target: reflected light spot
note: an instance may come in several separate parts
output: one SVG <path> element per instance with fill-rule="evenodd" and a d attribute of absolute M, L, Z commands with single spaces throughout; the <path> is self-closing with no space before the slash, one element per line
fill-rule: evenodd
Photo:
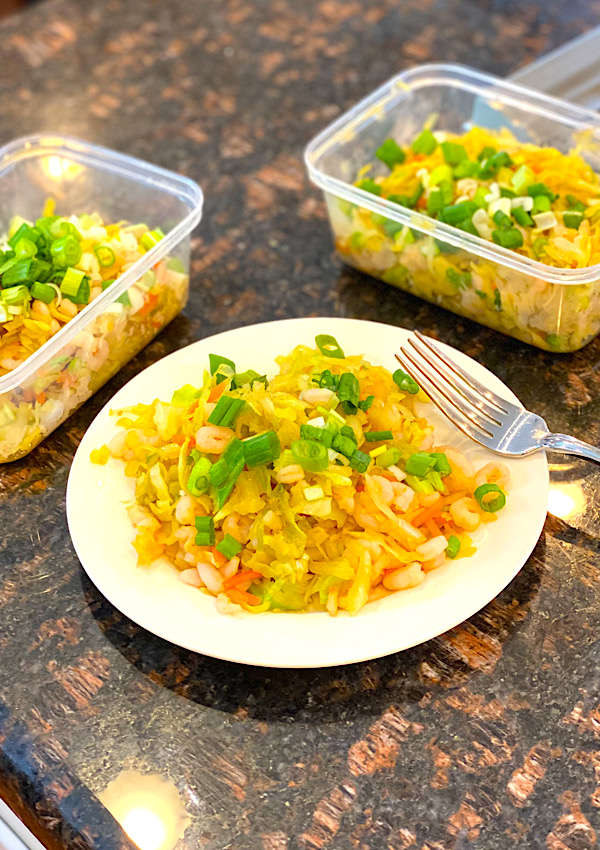
<path fill-rule="evenodd" d="M 164 843 L 167 836 L 167 832 L 163 820 L 155 813 L 149 809 L 140 807 L 131 810 L 123 817 L 122 826 L 132 840 L 143 850 L 160 850 Z"/>
<path fill-rule="evenodd" d="M 566 519 L 575 515 L 583 513 L 586 505 L 586 499 L 581 485 L 574 483 L 558 483 L 551 484 L 548 497 L 548 512 L 557 517 L 562 519 Z"/>
<path fill-rule="evenodd" d="M 57 156 L 48 156 L 43 161 L 42 167 L 47 176 L 54 180 L 67 180 L 72 179 L 78 175 L 82 170 L 83 166 L 71 160 Z"/>
<path fill-rule="evenodd" d="M 141 850 L 171 850 L 181 838 L 190 820 L 183 801 L 175 784 L 169 779 L 157 774 L 144 774 L 135 770 L 124 770 L 97 796 L 103 804 Z"/>

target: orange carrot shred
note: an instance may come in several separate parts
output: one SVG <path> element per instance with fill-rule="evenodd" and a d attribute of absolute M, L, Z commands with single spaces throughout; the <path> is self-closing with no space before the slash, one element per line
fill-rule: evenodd
<path fill-rule="evenodd" d="M 412 524 L 415 528 L 427 522 L 427 520 L 432 519 L 440 513 L 443 505 L 443 497 L 440 495 L 435 503 L 417 514 L 412 520 Z"/>
<path fill-rule="evenodd" d="M 223 588 L 226 592 L 230 588 L 232 588 L 241 583 L 263 577 L 261 573 L 251 570 L 247 570 L 236 574 L 223 582 Z"/>
<path fill-rule="evenodd" d="M 250 593 L 243 591 L 234 589 L 230 589 L 225 592 L 232 602 L 242 603 L 248 605 L 259 605 L 261 602 L 260 598 Z"/>

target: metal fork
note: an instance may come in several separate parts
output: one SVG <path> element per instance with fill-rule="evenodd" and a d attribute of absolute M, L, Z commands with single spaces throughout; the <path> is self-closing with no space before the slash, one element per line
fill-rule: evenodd
<path fill-rule="evenodd" d="M 600 463 L 600 449 L 568 435 L 550 432 L 546 423 L 540 416 L 504 399 L 483 385 L 452 360 L 433 342 L 416 330 L 395 356 L 403 368 L 423 389 L 437 406 L 460 430 L 485 447 L 500 454 L 515 457 L 524 456 L 539 450 L 548 450 L 572 454 Z"/>

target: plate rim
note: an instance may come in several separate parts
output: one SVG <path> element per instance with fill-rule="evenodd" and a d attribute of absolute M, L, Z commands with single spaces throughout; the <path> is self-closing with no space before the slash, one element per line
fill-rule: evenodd
<path fill-rule="evenodd" d="M 515 562 L 516 566 L 495 585 L 493 595 L 481 604 L 477 601 L 470 613 L 445 620 L 442 630 L 433 623 L 430 629 L 419 633 L 415 640 L 400 640 L 396 646 L 387 646 L 375 654 L 371 649 L 362 654 L 354 652 L 350 658 L 338 653 L 327 659 L 286 661 L 248 657 L 243 650 L 236 654 L 198 647 L 198 642 L 179 637 L 175 639 L 162 624 L 148 623 L 144 618 L 123 609 L 122 601 L 115 597 L 89 570 L 78 546 L 78 532 L 73 527 L 72 505 L 74 500 L 75 478 L 81 463 L 85 463 L 86 442 L 89 433 L 108 416 L 119 396 L 126 393 L 134 382 L 154 368 L 181 357 L 182 353 L 218 340 L 222 337 L 241 332 L 255 332 L 268 327 L 291 325 L 310 325 L 321 322 L 357 327 L 378 325 L 404 334 L 411 333 L 411 329 L 376 321 L 342 317 L 320 316 L 280 319 L 236 327 L 199 339 L 161 358 L 139 372 L 113 395 L 96 415 L 88 427 L 73 458 L 66 489 L 66 510 L 68 527 L 74 549 L 86 575 L 102 596 L 122 614 L 147 631 L 172 644 L 197 653 L 229 662 L 274 669 L 312 669 L 359 663 L 397 653 L 421 644 L 449 631 L 474 616 L 500 594 L 513 580 L 527 562 L 540 538 L 547 515 L 545 507 L 549 488 L 549 472 L 547 458 L 543 452 L 534 457 L 543 458 L 539 473 L 543 489 L 540 493 L 539 516 L 535 528 L 531 533 L 531 546 L 527 545 Z M 499 377 L 469 356 L 449 345 L 436 340 L 441 347 L 474 363 L 503 387 L 509 399 L 520 403 L 516 396 Z M 279 618 L 299 618 L 299 613 L 277 613 L 270 616 Z M 309 617 L 320 616 L 334 622 L 339 621 L 321 612 L 308 612 Z M 247 614 L 243 622 L 257 622 L 256 615 Z M 393 609 L 378 614 L 393 615 Z M 350 615 L 344 614 L 342 619 L 355 619 Z"/>

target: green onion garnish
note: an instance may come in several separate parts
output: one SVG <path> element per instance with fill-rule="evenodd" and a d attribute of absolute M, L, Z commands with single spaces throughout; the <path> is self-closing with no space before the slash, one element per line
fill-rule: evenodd
<path fill-rule="evenodd" d="M 278 459 L 281 453 L 281 446 L 280 441 L 277 435 L 274 431 L 270 431 L 245 439 L 242 444 L 245 463 L 250 467 L 266 464 Z"/>
<path fill-rule="evenodd" d="M 356 450 L 356 442 L 348 437 L 340 434 L 333 437 L 332 448 L 339 453 L 349 458 L 351 457 Z"/>
<path fill-rule="evenodd" d="M 547 212 L 551 211 L 551 201 L 549 197 L 545 195 L 541 194 L 534 197 L 534 204 L 531 213 L 532 216 L 538 213 L 543 212 Z"/>
<path fill-rule="evenodd" d="M 328 428 L 322 428 L 308 424 L 304 424 L 300 426 L 300 435 L 302 439 L 315 440 L 324 444 L 329 449 L 332 445 L 335 434 L 336 435 L 334 431 Z"/>
<path fill-rule="evenodd" d="M 31 297 L 29 288 L 24 285 L 16 285 L 2 290 L 2 301 L 7 305 L 16 306 L 30 301 Z"/>
<path fill-rule="evenodd" d="M 547 238 L 540 236 L 533 241 L 532 249 L 537 259 L 539 259 L 544 252 L 545 246 L 548 242 Z"/>
<path fill-rule="evenodd" d="M 474 497 L 483 511 L 488 512 L 496 512 L 506 505 L 506 496 L 499 486 L 493 483 L 486 483 L 476 488 L 474 492 Z"/>
<path fill-rule="evenodd" d="M 245 404 L 244 400 L 225 395 L 222 395 L 209 417 L 207 421 L 210 424 L 223 427 L 232 427 Z"/>
<path fill-rule="evenodd" d="M 433 134 L 430 130 L 427 129 L 422 131 L 412 144 L 411 148 L 414 154 L 431 155 L 436 148 L 438 143 Z"/>
<path fill-rule="evenodd" d="M 388 430 L 384 430 L 382 431 L 370 431 L 364 433 L 365 440 L 368 442 L 374 442 L 378 441 L 391 440 L 393 437 L 392 432 Z"/>
<path fill-rule="evenodd" d="M 448 224 L 454 225 L 471 218 L 478 208 L 478 204 L 473 201 L 466 201 L 455 204 L 445 207 L 441 212 L 439 216 L 440 220 Z"/>
<path fill-rule="evenodd" d="M 435 459 L 434 468 L 442 477 L 444 477 L 452 473 L 452 469 L 445 453 L 436 452 L 432 452 L 429 456 Z"/>
<path fill-rule="evenodd" d="M 507 249 L 512 249 L 522 247 L 523 243 L 523 237 L 520 231 L 515 228 L 508 230 L 492 230 L 492 238 L 495 243 Z"/>
<path fill-rule="evenodd" d="M 182 407 L 187 408 L 201 395 L 202 390 L 197 389 L 190 384 L 187 384 L 182 387 L 174 391 L 171 401 L 171 404 Z"/>
<path fill-rule="evenodd" d="M 212 517 L 205 516 L 195 517 L 195 525 L 197 533 L 195 540 L 196 545 L 201 546 L 213 546 L 215 542 L 215 534 L 214 521 Z"/>
<path fill-rule="evenodd" d="M 86 304 L 89 302 L 90 294 L 89 280 L 86 276 L 84 271 L 73 268 L 68 268 L 60 285 L 60 290 L 62 295 L 77 304 Z"/>
<path fill-rule="evenodd" d="M 395 165 L 403 163 L 406 157 L 404 152 L 392 138 L 388 138 L 375 152 L 375 156 L 392 170 Z"/>
<path fill-rule="evenodd" d="M 453 174 L 452 169 L 447 164 L 443 164 L 434 168 L 430 173 L 429 184 L 432 187 L 444 182 L 452 184 Z"/>
<path fill-rule="evenodd" d="M 448 544 L 446 548 L 445 553 L 450 559 L 456 558 L 460 550 L 461 544 L 459 538 L 452 534 L 448 539 Z"/>
<path fill-rule="evenodd" d="M 239 554 L 243 547 L 232 535 L 226 534 L 223 539 L 223 540 L 218 543 L 215 548 L 229 561 L 234 557 Z"/>
<path fill-rule="evenodd" d="M 511 178 L 511 183 L 515 191 L 520 195 L 525 194 L 527 187 L 534 183 L 535 176 L 532 170 L 527 165 L 522 165 Z"/>
<path fill-rule="evenodd" d="M 413 489 L 416 493 L 429 494 L 436 492 L 431 482 L 425 478 L 420 477 L 408 474 L 405 479 L 405 483 Z"/>
<path fill-rule="evenodd" d="M 358 407 L 365 412 L 371 407 L 375 399 L 375 395 L 370 395 L 365 399 L 358 402 Z"/>
<path fill-rule="evenodd" d="M 364 453 L 357 449 L 350 458 L 350 466 L 360 473 L 365 473 L 369 467 L 372 461 L 371 457 L 367 454 Z"/>
<path fill-rule="evenodd" d="M 93 249 L 95 254 L 101 267 L 110 267 L 115 263 L 116 259 L 114 251 L 109 246 L 100 244 L 93 247 Z"/>
<path fill-rule="evenodd" d="M 383 468 L 387 468 L 393 465 L 396 465 L 400 459 L 401 455 L 400 451 L 394 447 L 390 447 L 383 453 L 376 458 L 376 464 Z"/>
<path fill-rule="evenodd" d="M 50 285 L 36 281 L 32 285 L 30 289 L 31 296 L 33 299 L 41 301 L 47 304 L 51 303 L 54 300 L 56 293 L 55 289 Z"/>
<path fill-rule="evenodd" d="M 229 359 L 219 355 L 213 354 L 209 354 L 209 366 L 211 375 L 217 375 L 217 384 L 224 380 L 226 380 L 228 376 L 224 374 L 220 370 L 220 366 L 223 365 L 230 367 L 233 373 L 235 373 L 235 363 Z"/>
<path fill-rule="evenodd" d="M 355 413 L 358 407 L 360 387 L 358 380 L 352 373 L 347 372 L 340 376 L 337 394 L 340 402 L 345 413 L 349 415 Z"/>
<path fill-rule="evenodd" d="M 333 336 L 325 334 L 320 334 L 315 337 L 315 342 L 321 354 L 327 357 L 338 359 L 344 359 L 345 355 L 338 342 Z"/>
<path fill-rule="evenodd" d="M 382 193 L 382 187 L 373 180 L 368 178 L 362 180 L 356 184 L 358 188 L 380 197 Z"/>
<path fill-rule="evenodd" d="M 524 227 L 533 226 L 534 223 L 533 220 L 527 211 L 525 211 L 523 207 L 516 207 L 512 209 L 512 214 L 518 224 Z"/>
<path fill-rule="evenodd" d="M 210 481 L 215 489 L 217 508 L 220 510 L 229 496 L 244 466 L 245 460 L 243 446 L 239 439 L 234 438 L 227 446 L 222 456 L 211 468 L 209 472 Z"/>
<path fill-rule="evenodd" d="M 304 470 L 312 472 L 319 472 L 327 469 L 329 463 L 328 450 L 323 444 L 313 440 L 301 439 L 294 442 L 291 446 L 291 450 L 295 460 Z"/>
<path fill-rule="evenodd" d="M 187 489 L 190 494 L 197 497 L 202 495 L 208 490 L 209 484 L 209 480 L 208 476 L 212 465 L 209 459 L 201 456 L 194 464 L 190 473 L 187 483 Z"/>
<path fill-rule="evenodd" d="M 543 195 L 549 198 L 550 201 L 554 201 L 558 196 L 545 184 L 540 182 L 528 186 L 527 191 L 528 196 L 535 197 Z"/>
<path fill-rule="evenodd" d="M 53 264 L 60 268 L 65 268 L 74 266 L 81 260 L 82 252 L 81 245 L 74 236 L 68 235 L 53 241 L 50 246 L 50 252 Z"/>
<path fill-rule="evenodd" d="M 501 210 L 497 210 L 492 217 L 497 226 L 501 230 L 509 230 L 513 228 L 512 222 L 509 216 Z"/>
<path fill-rule="evenodd" d="M 36 243 L 26 238 L 20 238 L 14 247 L 15 257 L 17 261 L 22 259 L 33 258 L 37 253 L 38 249 Z"/>
<path fill-rule="evenodd" d="M 469 177 L 473 177 L 477 175 L 479 171 L 479 167 L 477 163 L 467 159 L 465 159 L 454 168 L 453 175 L 456 180 L 457 180 Z"/>
<path fill-rule="evenodd" d="M 391 376 L 401 391 L 416 395 L 419 391 L 419 386 L 413 378 L 402 370 L 398 368 Z"/>
<path fill-rule="evenodd" d="M 434 215 L 438 213 L 448 205 L 452 201 L 453 193 L 452 185 L 449 181 L 441 180 L 439 184 L 431 191 L 427 201 L 427 211 L 429 215 Z"/>
<path fill-rule="evenodd" d="M 463 145 L 446 141 L 440 145 L 446 164 L 453 166 L 457 166 L 468 158 L 467 153 Z"/>
<path fill-rule="evenodd" d="M 427 474 L 427 472 L 435 466 L 436 458 L 432 457 L 431 454 L 424 452 L 417 452 L 410 455 L 406 463 L 405 470 L 407 474 L 423 477 Z"/>
<path fill-rule="evenodd" d="M 566 194 L 566 200 L 570 209 L 582 212 L 583 213 L 586 209 L 586 205 L 571 194 Z"/>
<path fill-rule="evenodd" d="M 146 252 L 152 249 L 163 237 L 162 231 L 157 230 L 153 230 L 145 233 L 140 237 L 139 242 L 140 247 Z"/>
<path fill-rule="evenodd" d="M 468 288 L 472 285 L 472 277 L 470 272 L 459 272 L 451 266 L 446 269 L 446 279 L 458 290 L 464 290 Z"/>
<path fill-rule="evenodd" d="M 12 236 L 8 240 L 8 245 L 12 248 L 14 248 L 20 239 L 24 238 L 33 242 L 33 243 L 37 244 L 41 236 L 40 231 L 36 228 L 24 222 Z"/>
<path fill-rule="evenodd" d="M 582 222 L 582 213 L 578 211 L 566 211 L 563 215 L 563 219 L 564 225 L 568 228 L 577 230 Z"/>
<path fill-rule="evenodd" d="M 354 442 L 355 446 L 357 442 L 356 437 L 354 431 L 351 426 L 345 425 L 340 428 L 340 433 L 341 435 L 350 439 Z"/>
<path fill-rule="evenodd" d="M 231 385 L 232 389 L 240 388 L 246 385 L 252 386 L 254 382 L 259 382 L 265 384 L 267 387 L 267 379 L 266 375 L 259 375 L 259 373 L 253 370 L 248 370 L 242 373 L 237 373 L 233 376 Z"/>
<path fill-rule="evenodd" d="M 436 491 L 440 492 L 444 492 L 445 488 L 440 475 L 434 467 L 426 473 L 425 477 L 432 485 Z"/>

